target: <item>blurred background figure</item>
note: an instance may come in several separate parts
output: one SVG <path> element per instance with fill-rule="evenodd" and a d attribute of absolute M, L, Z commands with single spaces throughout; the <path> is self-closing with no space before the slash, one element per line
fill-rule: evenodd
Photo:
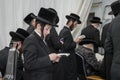
<path fill-rule="evenodd" d="M 35 23 L 36 17 L 34 13 L 32 13 L 28 14 L 24 19 L 24 22 L 28 24 L 30 26 L 27 28 L 27 32 L 31 34 L 34 30 L 35 28 Z"/>
<path fill-rule="evenodd" d="M 87 26 L 87 27 L 82 30 L 81 35 L 85 35 L 87 39 L 88 38 L 89 38 L 95 41 L 96 43 L 94 46 L 94 52 L 97 53 L 98 53 L 98 48 L 100 45 L 100 33 L 98 29 L 98 28 L 100 25 L 101 23 L 102 25 L 101 19 L 98 17 L 93 17 L 91 21 L 90 19 L 91 24 Z"/>
<path fill-rule="evenodd" d="M 6 69 L 7 61 L 9 55 L 8 52 L 9 54 L 9 49 L 17 46 L 15 45 L 18 45 L 17 51 L 18 51 L 17 66 L 16 80 L 23 80 L 23 62 L 22 55 L 23 51 L 22 48 L 23 50 L 22 45 L 24 40 L 28 35 L 29 37 L 29 33 L 23 29 L 21 28 L 19 28 L 15 31 L 17 32 L 11 31 L 10 33 L 11 39 L 12 37 L 9 47 L 6 47 L 0 51 L 0 70 L 2 74 L 2 77 L 4 77 Z"/>

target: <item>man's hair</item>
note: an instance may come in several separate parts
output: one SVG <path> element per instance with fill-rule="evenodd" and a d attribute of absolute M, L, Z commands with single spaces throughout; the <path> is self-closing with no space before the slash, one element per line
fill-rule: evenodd
<path fill-rule="evenodd" d="M 40 26 L 43 27 L 47 24 L 46 23 L 36 20 L 35 28 L 37 28 L 37 24 L 38 24 L 42 25 Z"/>
<path fill-rule="evenodd" d="M 43 31 L 46 24 L 48 24 L 37 20 L 36 21 L 35 28 L 37 28 L 37 25 L 40 24 L 41 26 L 41 33 L 42 31 L 41 35 L 42 39 L 44 36 L 43 35 Z"/>

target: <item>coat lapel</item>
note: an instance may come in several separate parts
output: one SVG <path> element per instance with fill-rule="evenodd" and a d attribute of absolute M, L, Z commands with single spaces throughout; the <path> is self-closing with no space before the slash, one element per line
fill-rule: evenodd
<path fill-rule="evenodd" d="M 36 38 L 41 46 L 44 48 L 47 53 L 49 53 L 50 52 L 47 45 L 44 43 L 42 38 L 34 31 L 33 34 Z"/>

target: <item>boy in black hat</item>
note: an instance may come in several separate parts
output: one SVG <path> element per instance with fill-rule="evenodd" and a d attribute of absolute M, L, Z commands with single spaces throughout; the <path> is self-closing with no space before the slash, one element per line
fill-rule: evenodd
<path fill-rule="evenodd" d="M 29 14 L 24 18 L 24 22 L 25 22 L 30 26 L 27 28 L 27 32 L 31 33 L 30 34 L 34 31 L 35 27 L 35 21 L 36 17 L 35 14 L 31 13 Z"/>
<path fill-rule="evenodd" d="M 107 37 L 105 43 L 105 54 L 106 66 L 109 68 L 105 71 L 107 71 L 107 80 L 119 80 L 120 78 L 120 59 L 119 61 L 120 57 L 120 48 L 119 50 L 120 44 L 120 34 L 119 36 L 120 32 L 120 2 L 118 1 L 116 1 L 111 4 L 111 9 L 112 9 L 111 13 L 114 14 L 115 17 L 112 21 L 108 30 Z"/>
<path fill-rule="evenodd" d="M 24 53 L 24 59 L 25 63 L 24 61 L 25 73 L 25 80 L 52 80 L 52 64 L 56 62 L 59 62 L 59 60 L 61 56 L 57 55 L 59 54 L 54 53 L 50 53 L 50 52 L 47 45 L 45 41 L 46 36 L 50 33 L 50 28 L 51 30 L 52 26 L 56 26 L 56 22 L 55 21 L 57 17 L 56 13 L 54 13 L 54 12 L 50 10 L 45 8 L 41 8 L 36 19 L 36 24 L 35 29 L 31 35 L 27 38 L 25 39 L 23 47 Z"/>
<path fill-rule="evenodd" d="M 78 24 L 80 24 L 81 23 L 80 18 L 79 16 L 73 13 L 71 13 L 71 14 L 66 16 L 66 17 L 68 21 L 67 20 L 66 26 L 63 26 L 65 27 L 61 30 L 59 35 L 61 39 L 62 39 L 64 43 L 62 47 L 61 52 L 66 53 L 70 53 L 70 56 L 66 58 L 61 61 L 62 67 L 61 71 L 63 71 L 63 73 L 61 75 L 61 80 L 76 80 L 76 62 L 75 53 L 76 43 L 79 43 L 81 39 L 79 38 L 77 38 L 74 42 L 73 39 L 71 32 L 77 25 Z"/>
<path fill-rule="evenodd" d="M 17 73 L 16 80 L 23 80 L 23 65 L 21 56 L 22 54 L 22 46 L 24 39 L 30 34 L 28 32 L 23 29 L 19 28 L 18 28 L 16 32 L 11 31 L 10 34 L 10 35 L 12 38 L 10 44 L 10 46 L 8 47 L 6 47 L 0 51 L 0 70 L 2 73 L 3 78 L 5 73 L 7 62 L 9 50 L 10 49 L 17 46 L 15 45 L 18 45 L 17 51 L 19 52 L 19 56 L 17 62 L 17 70 L 18 72 Z"/>
<path fill-rule="evenodd" d="M 100 33 L 98 29 L 100 23 L 101 24 L 103 23 L 101 22 L 99 17 L 93 17 L 91 21 L 90 19 L 91 24 L 82 30 L 81 35 L 85 35 L 87 37 L 85 38 L 90 38 L 96 41 L 97 44 L 94 46 L 94 52 L 97 53 L 98 53 L 98 48 L 100 45 Z"/>

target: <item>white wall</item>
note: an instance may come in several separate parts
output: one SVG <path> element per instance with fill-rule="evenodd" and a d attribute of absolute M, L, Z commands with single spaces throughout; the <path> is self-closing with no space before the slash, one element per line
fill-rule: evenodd
<path fill-rule="evenodd" d="M 65 16 L 65 15 L 69 15 L 72 12 L 78 14 L 80 10 L 79 11 L 81 3 L 84 0 L 0 0 L 0 49 L 4 47 L 9 44 L 10 39 L 11 39 L 9 35 L 10 30 L 11 31 L 15 31 L 15 30 L 20 27 L 26 29 L 27 27 L 27 25 L 23 22 L 23 18 L 29 13 L 32 12 L 36 14 L 36 16 L 38 12 L 41 7 L 47 7 L 45 8 L 51 7 L 57 10 L 58 14 L 60 18 L 59 26 L 58 33 L 61 30 L 66 21 Z"/>

